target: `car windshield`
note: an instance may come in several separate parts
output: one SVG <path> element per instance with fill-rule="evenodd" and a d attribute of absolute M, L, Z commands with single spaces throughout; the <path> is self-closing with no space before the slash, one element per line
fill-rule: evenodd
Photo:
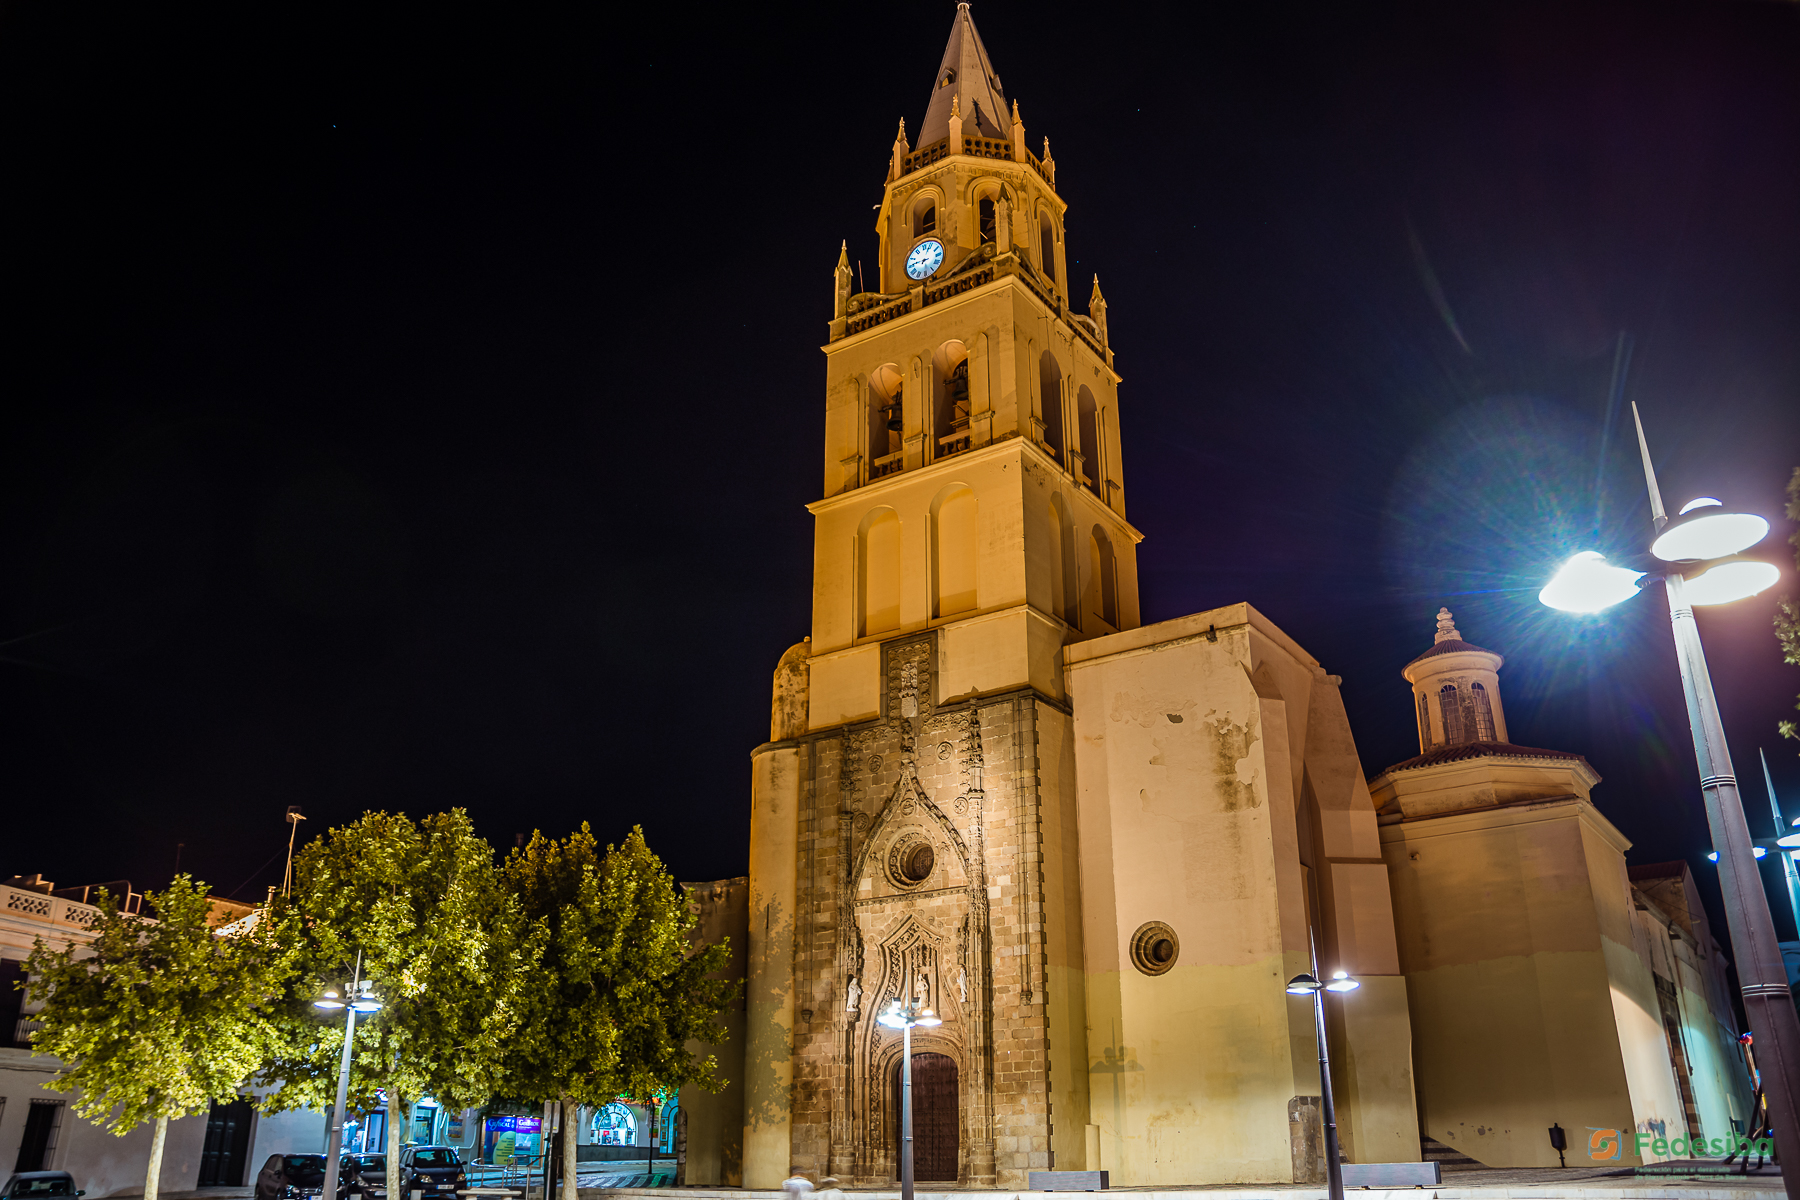
<path fill-rule="evenodd" d="M 324 1157 L 320 1155 L 290 1155 L 285 1157 L 283 1164 L 284 1170 L 291 1173 L 296 1172 L 317 1171 L 322 1173 L 324 1165 Z"/>
<path fill-rule="evenodd" d="M 453 1167 L 459 1165 L 457 1154 L 453 1149 L 443 1148 L 427 1148 L 415 1152 L 413 1162 L 416 1167 L 427 1168 Z"/>
<path fill-rule="evenodd" d="M 76 1193 L 72 1180 L 69 1176 L 17 1180 L 9 1190 L 9 1195 L 14 1197 L 29 1196 L 72 1196 Z"/>
<path fill-rule="evenodd" d="M 357 1161 L 364 1169 L 380 1171 L 385 1169 L 385 1155 L 362 1155 L 357 1157 Z"/>

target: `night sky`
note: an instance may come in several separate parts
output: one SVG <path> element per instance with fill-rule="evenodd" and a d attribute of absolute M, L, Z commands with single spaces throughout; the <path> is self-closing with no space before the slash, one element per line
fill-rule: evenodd
<path fill-rule="evenodd" d="M 936 1 L 893 5 L 590 6 L 548 22 L 522 5 L 377 14 L 363 7 L 9 4 L 0 10 L 0 345 L 0 873 L 161 886 L 179 864 L 242 899 L 279 880 L 289 804 L 304 806 L 308 836 L 374 807 L 422 813 L 463 805 L 495 846 L 588 821 L 609 841 L 637 822 L 683 880 L 745 871 L 750 750 L 766 737 L 770 670 L 808 630 L 811 521 L 821 479 L 824 341 L 839 241 L 866 264 L 896 119 L 918 128 L 955 8 Z M 1703 492 L 1777 520 L 1765 551 L 1783 552 L 1782 487 L 1800 456 L 1800 14 L 1793 4 L 1055 6 L 989 1 L 973 15 L 1034 148 L 1048 134 L 1059 169 L 1078 304 L 1100 273 L 1119 370 L 1127 506 L 1137 528 L 1146 623 L 1248 599 L 1338 674 L 1368 772 L 1417 753 L 1404 663 L 1430 645 L 1436 607 L 1449 603 L 1466 638 L 1507 655 L 1501 681 L 1514 742 L 1583 752 L 1603 776 L 1596 802 L 1634 840 L 1633 863 L 1686 856 L 1712 890 L 1698 783 L 1660 590 L 1592 619 L 1550 614 L 1534 593 L 1570 551 L 1640 549 L 1649 518 L 1625 400 L 1640 404 L 1671 508 Z M 1800 745 L 1775 736 L 1800 687 L 1769 631 L 1774 592 L 1700 617 L 1754 833 L 1771 831 L 1756 748 L 1800 817 Z"/>

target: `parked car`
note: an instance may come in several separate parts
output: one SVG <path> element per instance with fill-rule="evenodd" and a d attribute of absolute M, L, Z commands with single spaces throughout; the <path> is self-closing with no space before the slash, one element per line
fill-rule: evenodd
<path fill-rule="evenodd" d="M 383 1153 L 376 1154 L 358 1154 L 354 1156 L 362 1181 L 365 1195 L 370 1200 L 383 1200 L 386 1193 L 386 1170 L 387 1156 Z"/>
<path fill-rule="evenodd" d="M 454 1200 L 457 1190 L 468 1186 L 466 1171 L 456 1148 L 444 1146 L 412 1146 L 402 1149 L 399 1172 L 403 1200 L 413 1200 L 413 1193 L 422 1192 L 425 1200 Z"/>
<path fill-rule="evenodd" d="M 70 1173 L 59 1171 L 34 1171 L 14 1173 L 0 1191 L 0 1200 L 34 1200 L 38 1198 L 65 1197 L 82 1197 L 86 1192 L 76 1189 Z"/>
<path fill-rule="evenodd" d="M 297 1200 L 309 1194 L 322 1194 L 326 1160 L 324 1154 L 278 1154 L 270 1157 L 258 1174 L 254 1194 L 255 1200 Z M 367 1190 L 354 1155 L 344 1155 L 340 1161 L 340 1184 L 337 1190 L 338 1200 L 348 1200 L 352 1196 L 366 1196 Z"/>

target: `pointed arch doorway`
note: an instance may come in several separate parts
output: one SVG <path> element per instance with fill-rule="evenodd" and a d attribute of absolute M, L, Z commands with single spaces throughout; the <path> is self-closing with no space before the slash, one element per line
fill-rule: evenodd
<path fill-rule="evenodd" d="M 912 1056 L 913 1092 L 914 1178 L 919 1181 L 957 1181 L 960 1176 L 960 1102 L 957 1064 L 953 1058 L 939 1053 L 919 1052 Z M 896 1138 L 896 1177 L 898 1173 L 902 1077 L 897 1068 L 894 1075 L 894 1103 Z"/>

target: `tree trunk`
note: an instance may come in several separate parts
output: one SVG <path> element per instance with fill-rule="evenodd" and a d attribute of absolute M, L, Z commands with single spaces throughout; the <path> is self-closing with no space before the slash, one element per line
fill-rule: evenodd
<path fill-rule="evenodd" d="M 168 1120 L 167 1116 L 159 1116 L 154 1121 L 152 1142 L 144 1192 L 144 1200 L 157 1200 L 167 1132 Z"/>
<path fill-rule="evenodd" d="M 561 1128 L 563 1185 L 561 1195 L 563 1200 L 578 1200 L 577 1183 L 577 1130 L 575 1126 L 579 1110 L 566 1094 L 561 1097 Z"/>
<path fill-rule="evenodd" d="M 386 1200 L 409 1200 L 401 1191 L 401 1179 L 400 1164 L 404 1127 L 408 1118 L 405 1105 L 397 1090 L 391 1083 L 386 1090 L 387 1101 L 386 1142 Z"/>

